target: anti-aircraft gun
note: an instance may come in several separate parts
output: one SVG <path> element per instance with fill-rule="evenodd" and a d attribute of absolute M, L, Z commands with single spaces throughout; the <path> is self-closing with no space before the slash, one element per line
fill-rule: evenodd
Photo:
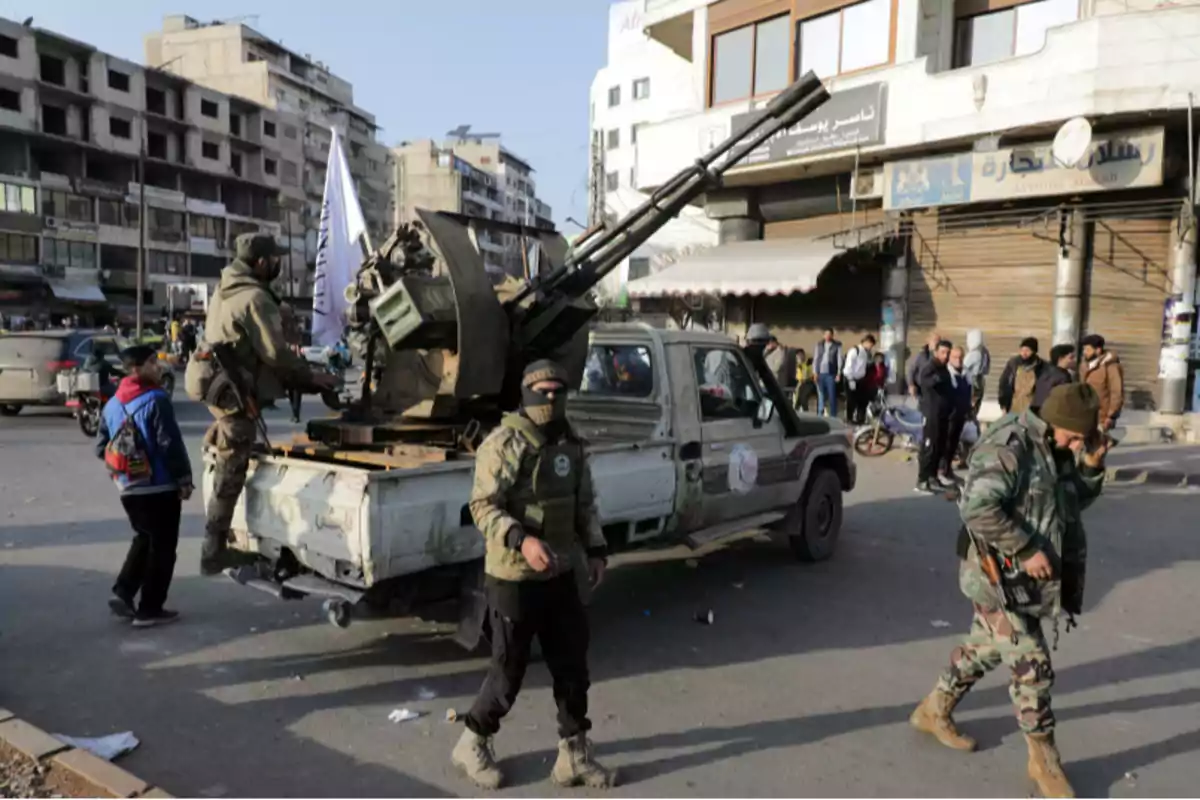
<path fill-rule="evenodd" d="M 576 382 L 581 379 L 587 351 L 587 325 L 598 309 L 587 295 L 603 278 L 693 200 L 720 185 L 724 173 L 765 142 L 787 131 L 830 98 L 820 81 L 810 72 L 771 100 L 756 116 L 701 158 L 664 183 L 649 199 L 613 226 L 587 236 L 571 250 L 557 233 L 443 212 L 418 211 L 419 221 L 401 226 L 361 267 L 355 283 L 347 289 L 348 321 L 365 369 L 362 399 L 335 419 L 315 420 L 307 426 L 310 439 L 341 448 L 403 442 L 470 450 L 503 413 L 519 404 L 519 380 L 525 365 L 540 358 L 556 358 L 569 369 Z M 538 239 L 545 263 L 533 279 L 494 281 L 486 269 L 475 240 L 488 231 Z"/>

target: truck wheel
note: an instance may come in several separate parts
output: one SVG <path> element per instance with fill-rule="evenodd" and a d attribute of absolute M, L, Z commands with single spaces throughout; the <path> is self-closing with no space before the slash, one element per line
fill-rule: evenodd
<path fill-rule="evenodd" d="M 330 598 L 324 601 L 323 606 L 323 610 L 328 621 L 336 627 L 344 629 L 349 627 L 351 619 L 350 610 L 350 604 L 344 600 Z"/>
<path fill-rule="evenodd" d="M 842 520 L 843 504 L 841 481 L 832 469 L 818 468 L 811 477 L 801 498 L 785 520 L 790 546 L 796 557 L 801 561 L 816 562 L 828 559 L 834 552 Z"/>

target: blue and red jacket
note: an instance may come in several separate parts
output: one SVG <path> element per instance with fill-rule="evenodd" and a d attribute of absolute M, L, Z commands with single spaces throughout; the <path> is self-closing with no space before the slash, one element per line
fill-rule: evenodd
<path fill-rule="evenodd" d="M 107 402 L 103 410 L 95 448 L 97 456 L 102 459 L 113 432 L 119 431 L 128 416 L 132 418 L 139 432 L 151 466 L 151 481 L 130 488 L 122 477 L 113 478 L 122 494 L 146 494 L 177 491 L 183 486 L 192 486 L 192 474 L 189 456 L 168 395 L 161 387 L 143 383 L 134 375 L 123 379 L 118 387 L 114 397 Z"/>

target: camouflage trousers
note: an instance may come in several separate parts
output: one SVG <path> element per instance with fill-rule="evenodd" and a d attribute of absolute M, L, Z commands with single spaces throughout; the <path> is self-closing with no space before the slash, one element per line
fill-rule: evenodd
<path fill-rule="evenodd" d="M 206 433 L 204 443 L 214 455 L 215 462 L 211 494 L 207 504 L 205 535 L 202 557 L 212 557 L 223 551 L 229 537 L 235 506 L 244 487 L 250 458 L 257 434 L 255 422 L 242 414 L 218 416 Z"/>
<path fill-rule="evenodd" d="M 1024 733 L 1046 733 L 1053 730 L 1055 721 L 1051 706 L 1051 689 L 1054 679 L 1049 650 L 1041 629 L 1041 620 L 1036 617 L 986 609 L 976 604 L 971 629 L 965 639 L 952 651 L 949 666 L 939 677 L 937 688 L 959 700 L 989 671 L 1004 663 L 1011 669 L 1010 696 L 1015 707 L 1020 728 Z"/>

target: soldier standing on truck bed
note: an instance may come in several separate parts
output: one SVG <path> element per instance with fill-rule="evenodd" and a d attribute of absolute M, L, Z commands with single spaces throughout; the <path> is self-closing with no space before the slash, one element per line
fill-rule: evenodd
<path fill-rule="evenodd" d="M 215 575 L 236 563 L 227 547 L 234 508 L 244 486 L 261 407 L 283 396 L 287 387 L 299 387 L 311 391 L 336 385 L 333 376 L 314 373 L 306 361 L 291 350 L 285 339 L 279 301 L 268 285 L 279 276 L 281 250 L 272 236 L 260 233 L 239 235 L 236 240 L 236 259 L 222 271 L 220 282 L 208 307 L 203 341 L 187 368 L 186 387 L 190 398 L 207 404 L 215 420 L 203 439 L 216 456 L 212 490 L 206 510 L 206 524 L 201 556 L 201 574 Z M 214 347 L 229 353 L 236 374 L 225 374 L 214 354 Z"/>
<path fill-rule="evenodd" d="M 1086 538 L 1080 514 L 1102 491 L 1106 445 L 1096 433 L 1100 404 L 1095 391 L 1085 384 L 1075 383 L 1054 387 L 1037 415 L 1031 410 L 1002 417 L 976 446 L 969 457 L 969 473 L 959 503 L 963 526 L 959 534 L 960 586 L 975 607 L 970 634 L 952 651 L 949 665 L 911 717 L 911 724 L 954 750 L 973 751 L 976 741 L 958 731 L 950 714 L 970 689 L 989 671 L 1004 663 L 1012 671 L 1011 695 L 1028 749 L 1028 773 L 1044 797 L 1074 797 L 1072 788 L 1063 771 L 1055 740 L 1051 696 L 1054 674 L 1041 620 L 1053 619 L 1056 640 L 1059 614 L 1067 613 L 1069 629 L 1081 611 L 1086 567 Z"/>
<path fill-rule="evenodd" d="M 521 410 L 507 415 L 478 450 L 469 510 L 486 541 L 485 571 L 492 650 L 491 665 L 475 703 L 465 719 L 466 729 L 452 753 L 452 762 L 483 788 L 497 789 L 504 779 L 493 754 L 491 741 L 518 694 L 529 662 L 532 639 L 537 636 L 553 681 L 553 692 L 558 708 L 559 747 L 551 778 L 557 785 L 607 788 L 615 784 L 615 774 L 595 761 L 587 732 L 592 726 L 587 716 L 589 681 L 587 658 L 589 626 L 574 568 L 586 553 L 592 587 L 598 585 L 604 574 L 606 547 L 594 504 L 594 490 L 582 446 L 566 419 L 567 372 L 558 364 L 544 360 L 533 363 L 523 373 Z"/>

